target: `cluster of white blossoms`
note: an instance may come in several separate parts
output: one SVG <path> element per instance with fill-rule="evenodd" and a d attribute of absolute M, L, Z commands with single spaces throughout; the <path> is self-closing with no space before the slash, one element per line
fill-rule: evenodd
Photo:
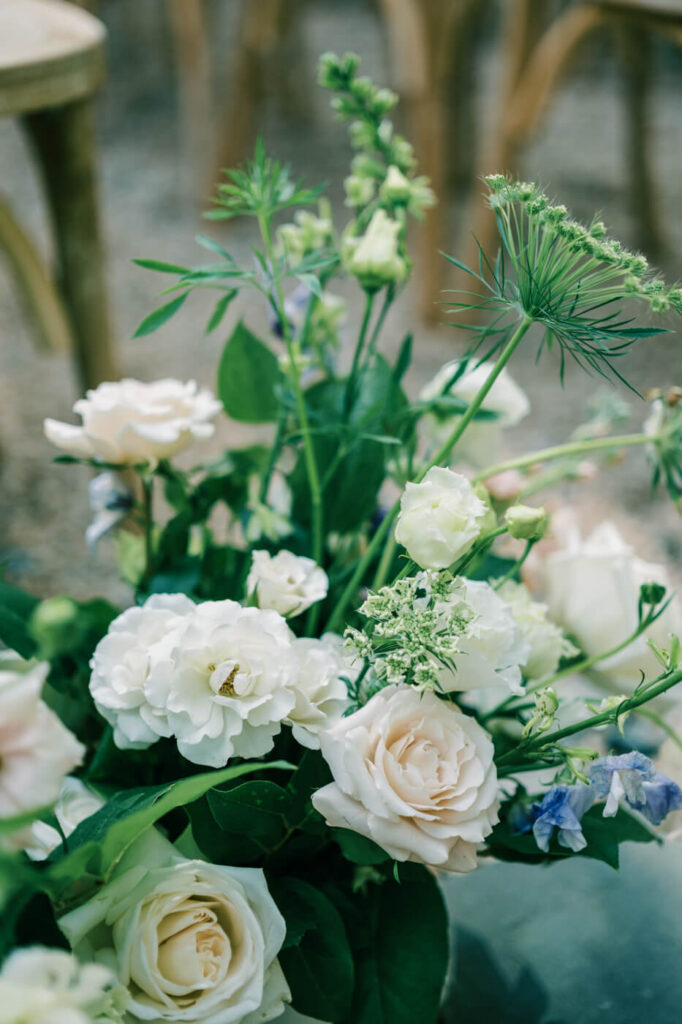
<path fill-rule="evenodd" d="M 247 596 L 255 599 L 259 607 L 276 611 L 286 618 L 299 615 L 313 604 L 324 599 L 328 590 L 329 581 L 325 571 L 312 559 L 296 555 L 282 548 L 274 557 L 264 550 L 254 550 L 252 554 L 252 564 L 247 580 Z"/>
<path fill-rule="evenodd" d="M 121 1024 L 128 1005 L 128 994 L 109 967 L 99 963 L 82 963 L 72 954 L 63 950 L 34 946 L 15 950 L 5 961 L 0 972 L 0 1018 L 4 1024 L 99 1024 Z"/>
<path fill-rule="evenodd" d="M 319 747 L 319 730 L 343 713 L 347 705 L 346 679 L 351 673 L 341 643 L 329 638 L 298 640 L 278 611 L 249 607 L 230 600 L 195 603 L 181 595 L 154 595 L 139 607 L 129 609 L 113 621 L 106 636 L 100 642 L 93 655 L 90 689 L 98 710 L 114 728 L 114 741 L 121 748 L 146 748 L 161 737 L 175 737 L 180 753 L 191 762 L 220 768 L 233 757 L 257 758 L 269 752 L 283 724 L 291 725 L 310 747 Z"/>
<path fill-rule="evenodd" d="M 152 464 L 176 455 L 195 441 L 210 438 L 215 430 L 212 420 L 223 407 L 208 389 L 200 389 L 194 381 L 184 383 L 174 379 L 161 379 L 148 384 L 130 378 L 119 381 L 102 383 L 75 403 L 73 409 L 82 418 L 82 424 L 77 426 L 50 419 L 45 419 L 44 428 L 47 439 L 73 457 L 98 460 L 117 465 L 124 465 L 148 462 Z"/>
<path fill-rule="evenodd" d="M 0 819 L 10 818 L 51 805 L 57 799 L 63 778 L 81 763 L 85 751 L 82 745 L 40 697 L 49 669 L 48 663 L 25 662 L 12 652 L 0 652 Z M 29 827 L 17 831 L 2 842 L 19 849 L 32 840 Z"/>
<path fill-rule="evenodd" d="M 128 1014 L 140 1020 L 182 1022 L 189 1024 L 259 1024 L 279 1016 L 291 996 L 277 957 L 285 936 L 285 922 L 268 890 L 263 870 L 255 868 L 233 868 L 184 858 L 152 828 L 126 852 L 110 881 L 91 900 L 58 920 L 76 955 L 110 965 L 129 992 Z"/>
<path fill-rule="evenodd" d="M 499 459 L 503 431 L 516 425 L 530 413 L 530 404 L 526 394 L 513 379 L 507 370 L 503 369 L 493 384 L 481 407 L 484 416 L 473 420 L 458 443 L 455 453 L 458 459 L 476 468 L 481 468 L 490 465 Z M 462 361 L 456 360 L 444 365 L 422 389 L 419 396 L 420 401 L 434 403 L 433 409 L 422 417 L 424 432 L 431 446 L 438 448 L 445 443 L 455 427 L 457 419 L 474 399 L 494 368 L 494 363 L 486 361 L 465 369 Z M 461 413 L 454 409 L 452 399 L 458 399 L 464 404 Z"/>

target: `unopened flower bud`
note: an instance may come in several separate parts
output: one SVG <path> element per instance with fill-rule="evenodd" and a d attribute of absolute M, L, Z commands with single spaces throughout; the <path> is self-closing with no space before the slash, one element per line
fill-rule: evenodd
<path fill-rule="evenodd" d="M 411 189 L 410 181 L 395 165 L 391 165 L 388 169 L 385 179 L 380 189 L 380 198 L 386 202 L 395 203 L 407 203 L 410 197 Z"/>
<path fill-rule="evenodd" d="M 509 508 L 505 513 L 504 519 L 509 533 L 514 539 L 535 540 L 540 540 L 545 534 L 549 521 L 547 514 L 543 507 L 534 507 L 522 505 L 516 505 Z"/>
<path fill-rule="evenodd" d="M 663 600 L 666 594 L 666 587 L 661 584 L 653 582 L 643 584 L 640 588 L 640 599 L 643 604 L 653 606 L 660 604 Z"/>

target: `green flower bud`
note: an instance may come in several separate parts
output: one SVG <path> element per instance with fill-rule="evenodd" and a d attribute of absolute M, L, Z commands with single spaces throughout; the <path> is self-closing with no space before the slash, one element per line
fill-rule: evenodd
<path fill-rule="evenodd" d="M 347 254 L 345 262 L 346 270 L 358 279 L 363 288 L 370 290 L 376 290 L 388 284 L 402 280 L 407 275 L 407 264 L 400 251 L 399 235 L 401 230 L 401 225 L 389 217 L 383 209 L 379 209 L 374 214 L 364 235 L 357 240 L 347 239 L 344 246 Z"/>
<path fill-rule="evenodd" d="M 48 660 L 62 652 L 70 650 L 77 645 L 82 633 L 78 623 L 79 615 L 78 605 L 71 597 L 59 596 L 44 600 L 37 605 L 31 617 L 31 632 L 39 647 L 41 657 Z"/>
<path fill-rule="evenodd" d="M 386 202 L 398 204 L 406 204 L 410 198 L 411 190 L 411 184 L 407 177 L 394 164 L 388 168 L 385 180 L 381 186 L 379 194 L 381 199 Z"/>
<path fill-rule="evenodd" d="M 661 584 L 653 582 L 643 584 L 640 588 L 640 600 L 642 604 L 653 606 L 660 604 L 663 600 L 666 594 L 666 587 Z"/>
<path fill-rule="evenodd" d="M 539 540 L 544 536 L 549 522 L 548 516 L 543 507 L 534 507 L 522 505 L 515 505 L 506 510 L 504 518 L 509 534 L 516 539 L 533 540 Z"/>

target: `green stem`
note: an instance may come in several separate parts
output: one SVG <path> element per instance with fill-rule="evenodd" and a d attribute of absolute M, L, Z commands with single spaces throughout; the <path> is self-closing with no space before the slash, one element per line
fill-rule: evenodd
<path fill-rule="evenodd" d="M 367 358 L 366 363 L 368 363 L 376 350 L 379 337 L 388 311 L 394 300 L 395 294 L 395 286 L 392 284 L 387 287 L 385 294 L 383 303 L 371 335 L 367 350 Z"/>
<path fill-rule="evenodd" d="M 275 435 L 270 453 L 268 464 L 262 480 L 259 495 L 259 502 L 264 505 L 267 499 L 267 495 L 275 466 L 281 450 L 284 436 L 287 414 L 286 406 L 283 403 L 280 408 Z"/>
<path fill-rule="evenodd" d="M 153 500 L 154 478 L 144 474 L 141 478 L 142 490 L 142 502 L 145 560 L 145 567 L 141 582 L 141 587 L 145 592 L 153 575 L 154 552 L 153 547 L 153 529 L 154 525 L 153 514 Z"/>
<path fill-rule="evenodd" d="M 363 317 L 353 358 L 352 365 L 346 386 L 344 402 L 344 411 L 346 418 L 352 406 L 355 395 L 356 382 L 366 337 L 370 321 L 376 293 L 375 291 L 367 291 Z"/>
<path fill-rule="evenodd" d="M 647 708 L 639 708 L 636 713 L 649 719 L 658 727 L 667 734 L 670 739 L 676 744 L 678 748 L 682 750 L 682 739 L 667 722 L 654 712 Z"/>
<path fill-rule="evenodd" d="M 520 557 L 514 562 L 506 574 L 499 580 L 495 584 L 494 590 L 499 591 L 504 584 L 513 578 L 523 565 L 536 541 L 534 540 L 527 540 L 524 550 Z"/>
<path fill-rule="evenodd" d="M 682 680 L 682 668 L 673 673 L 668 673 L 632 697 L 626 698 L 615 708 L 602 712 L 580 722 L 528 740 L 502 756 L 497 763 L 501 767 L 513 762 L 520 757 L 527 759 L 531 753 L 556 746 L 560 740 L 592 728 L 611 723 L 628 712 L 632 711 L 670 689 Z"/>
<path fill-rule="evenodd" d="M 390 568 L 394 558 L 397 547 L 397 542 L 393 531 L 385 546 L 375 574 L 371 589 L 375 591 L 379 590 L 386 582 Z"/>
<path fill-rule="evenodd" d="M 533 321 L 525 316 L 501 353 L 486 381 L 460 420 L 451 436 L 426 466 L 418 474 L 416 482 L 421 482 L 429 470 L 446 459 L 480 408 L 494 383 Z M 400 509 L 400 498 L 387 514 L 374 535 L 335 607 L 328 624 L 329 631 L 338 631 L 342 625 L 345 612 L 363 578 L 364 574 L 384 542 Z"/>
<path fill-rule="evenodd" d="M 290 378 L 294 392 L 298 416 L 303 436 L 305 462 L 311 499 L 312 525 L 312 556 L 319 565 L 322 559 L 323 528 L 322 517 L 322 497 L 313 443 L 304 396 L 300 382 L 296 346 L 292 338 L 288 320 L 285 313 L 285 304 L 281 281 L 274 275 L 275 259 L 270 230 L 269 219 L 261 214 L 258 219 L 267 257 L 273 270 L 273 280 L 276 296 L 276 309 L 290 361 Z"/>
<path fill-rule="evenodd" d="M 559 458 L 615 448 L 655 443 L 657 439 L 656 435 L 642 434 L 634 434 L 605 438 L 593 439 L 589 441 L 572 442 L 543 449 L 517 458 L 513 458 L 489 467 L 477 475 L 472 482 L 477 483 L 508 470 L 526 468 L 535 464 Z"/>

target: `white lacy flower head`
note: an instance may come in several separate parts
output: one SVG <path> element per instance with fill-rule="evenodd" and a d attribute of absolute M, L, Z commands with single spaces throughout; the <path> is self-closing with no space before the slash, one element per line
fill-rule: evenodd
<path fill-rule="evenodd" d="M 103 805 L 103 800 L 79 779 L 68 775 L 62 783 L 57 801 L 53 810 L 62 834 L 57 829 L 43 821 L 35 821 L 31 827 L 31 838 L 26 847 L 27 855 L 34 860 L 43 860 L 62 843 L 62 835 L 68 838 L 79 824 L 98 811 Z"/>
<path fill-rule="evenodd" d="M 82 745 L 40 697 L 49 669 L 47 663 L 25 662 L 12 652 L 0 652 L 0 818 L 7 818 L 50 805 L 57 799 L 63 777 L 81 763 L 84 753 Z M 4 841 L 6 845 L 19 849 L 31 838 L 29 828 L 20 830 Z"/>
<path fill-rule="evenodd" d="M 493 384 L 481 407 L 483 411 L 496 414 L 494 419 L 476 419 L 467 427 L 454 452 L 457 458 L 467 462 L 476 468 L 489 465 L 498 460 L 502 433 L 503 429 L 514 427 L 529 414 L 530 406 L 527 396 L 504 368 Z M 486 361 L 467 370 L 447 389 L 448 382 L 456 375 L 462 361 L 456 360 L 445 364 L 423 388 L 419 396 L 421 401 L 431 401 L 443 395 L 459 398 L 468 404 L 474 399 L 490 375 L 494 364 Z M 430 443 L 435 447 L 440 447 L 451 434 L 456 423 L 457 413 L 433 413 L 424 415 L 423 422 Z"/>
<path fill-rule="evenodd" d="M 5 1024 L 121 1024 L 128 1001 L 126 992 L 108 967 L 93 963 L 81 964 L 73 954 L 60 949 L 33 946 L 17 949 L 6 959 L 0 972 L 0 1017 Z"/>
<path fill-rule="evenodd" d="M 183 1022 L 190 1024 L 255 1024 L 278 1017 L 291 996 L 277 958 L 285 936 L 286 925 L 269 892 L 262 869 L 226 867 L 183 858 L 153 829 L 126 853 L 112 879 L 88 902 L 58 921 L 76 953 L 83 959 L 96 959 L 110 964 L 131 995 L 127 1014 L 139 1020 Z"/>
<path fill-rule="evenodd" d="M 474 720 L 431 692 L 421 694 L 410 686 L 390 686 L 375 694 L 366 704 L 321 735 L 322 752 L 331 769 L 335 781 L 313 794 L 313 804 L 330 826 L 346 828 L 372 839 L 395 859 L 417 861 L 454 872 L 467 872 L 476 867 L 476 846 L 486 838 L 497 821 L 498 789 L 491 738 Z"/>
<path fill-rule="evenodd" d="M 509 606 L 487 582 L 461 577 L 455 580 L 455 584 L 447 598 L 440 598 L 436 608 L 443 615 L 447 615 L 449 606 L 463 603 L 470 612 L 464 633 L 459 640 L 459 652 L 455 657 L 454 668 L 444 667 L 440 674 L 440 685 L 445 692 L 467 691 L 506 686 L 515 694 L 523 694 L 521 666 L 525 665 L 529 657 L 531 648 Z"/>
<path fill-rule="evenodd" d="M 295 670 L 295 704 L 287 719 L 287 723 L 291 725 L 294 738 L 303 746 L 313 749 L 320 749 L 320 733 L 340 719 L 349 706 L 348 687 L 346 680 L 351 681 L 357 676 L 357 669 L 353 665 L 341 637 L 335 634 L 325 634 L 321 639 L 303 638 L 294 640 Z"/>
<path fill-rule="evenodd" d="M 447 568 L 470 549 L 478 538 L 489 514 L 489 508 L 475 492 L 470 482 L 463 476 L 449 469 L 432 467 L 420 483 L 407 483 L 401 499 L 401 506 L 395 531 L 396 540 L 407 549 L 408 554 L 421 568 L 436 569 Z"/>
<path fill-rule="evenodd" d="M 300 614 L 312 605 L 326 597 L 329 583 L 326 573 L 313 559 L 296 555 L 282 548 L 275 556 L 264 550 L 254 550 L 252 564 L 247 580 L 247 596 L 255 598 L 259 607 L 276 611 L 285 617 L 293 617 Z"/>
<path fill-rule="evenodd" d="M 114 742 L 120 749 L 142 749 L 169 733 L 165 710 L 152 707 L 147 700 L 146 687 L 155 645 L 173 631 L 183 617 L 192 614 L 195 608 L 194 603 L 184 595 L 152 595 L 143 606 L 127 609 L 111 623 L 107 633 L 97 645 L 91 663 L 90 691 L 98 711 L 114 728 Z"/>
<path fill-rule="evenodd" d="M 377 289 L 385 285 L 402 280 L 407 272 L 406 260 L 400 255 L 399 248 L 400 222 L 389 217 L 383 209 L 378 209 L 373 215 L 364 235 L 359 238 L 347 237 L 344 241 L 344 263 L 346 271 L 355 276 L 363 287 L 369 289 Z"/>
<path fill-rule="evenodd" d="M 626 543 L 613 523 L 604 522 L 585 540 L 574 530 L 564 548 L 552 552 L 543 563 L 544 586 L 551 617 L 575 639 L 587 656 L 599 655 L 617 646 L 636 630 L 640 586 L 645 583 L 659 583 L 672 593 L 666 566 L 647 562 L 636 556 L 631 546 Z M 620 692 L 631 688 L 639 682 L 643 671 L 648 678 L 655 678 L 662 669 L 647 643 L 648 637 L 662 648 L 668 647 L 670 633 L 682 633 L 682 620 L 678 601 L 674 599 L 644 635 L 598 665 L 598 673 Z"/>
<path fill-rule="evenodd" d="M 496 592 L 508 605 L 530 648 L 529 655 L 523 666 L 526 674 L 530 679 L 539 680 L 548 677 L 556 672 L 561 658 L 577 653 L 560 628 L 548 618 L 548 609 L 546 604 L 533 600 L 530 593 L 525 585 L 508 579 Z"/>
<path fill-rule="evenodd" d="M 125 379 L 120 381 L 102 383 L 73 405 L 74 411 L 82 417 L 82 425 L 77 426 L 49 419 L 45 419 L 44 428 L 48 440 L 71 455 L 82 458 L 95 458 L 118 465 L 146 462 L 153 463 L 177 454 L 195 441 L 211 437 L 215 426 L 210 422 L 223 406 L 207 389 L 199 389 L 195 381 L 184 383 L 174 379 L 164 379 L 149 383 Z"/>
<path fill-rule="evenodd" d="M 167 719 L 169 735 L 175 736 L 181 754 L 194 763 L 218 767 L 225 765 L 232 756 L 248 758 L 260 757 L 272 749 L 275 736 L 294 707 L 295 661 L 292 644 L 294 637 L 283 618 L 274 611 L 243 607 L 235 601 L 203 602 L 150 652 L 151 667 L 145 686 L 146 700 L 155 713 Z"/>

